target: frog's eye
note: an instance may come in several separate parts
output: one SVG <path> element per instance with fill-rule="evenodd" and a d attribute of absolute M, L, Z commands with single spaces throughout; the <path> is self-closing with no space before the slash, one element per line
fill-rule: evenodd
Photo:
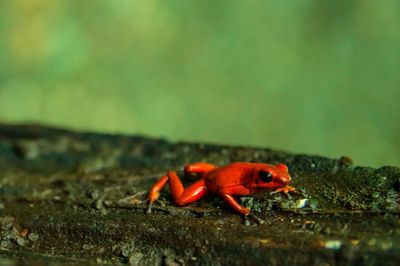
<path fill-rule="evenodd" d="M 259 174 L 259 176 L 260 180 L 267 183 L 272 181 L 273 179 L 273 177 L 271 173 L 269 172 L 264 171 L 260 171 Z"/>

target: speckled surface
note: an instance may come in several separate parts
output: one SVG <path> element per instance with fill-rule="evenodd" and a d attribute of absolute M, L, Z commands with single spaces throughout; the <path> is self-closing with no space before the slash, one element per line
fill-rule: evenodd
<path fill-rule="evenodd" d="M 397 265 L 400 260 L 400 168 L 384 167 L 377 169 L 353 166 L 350 158 L 329 159 L 317 156 L 293 154 L 275 150 L 190 143 L 175 143 L 142 137 L 116 136 L 87 133 L 79 133 L 33 126 L 20 127 L 0 125 L 0 197 L 1 253 L 3 262 L 29 259 L 51 264 L 139 264 L 190 265 L 229 265 L 336 264 L 374 264 Z M 233 161 L 244 161 L 288 164 L 297 192 L 287 196 L 283 194 L 272 194 L 268 191 L 249 197 L 241 197 L 240 202 L 248 207 L 265 222 L 261 225 L 249 219 L 246 224 L 242 217 L 236 214 L 219 198 L 210 196 L 186 207 L 175 207 L 166 188 L 151 214 L 145 214 L 145 193 L 154 181 L 168 170 L 176 170 L 181 177 L 184 164 L 196 161 L 206 161 L 220 166 Z M 194 181 L 185 179 L 186 185 Z"/>

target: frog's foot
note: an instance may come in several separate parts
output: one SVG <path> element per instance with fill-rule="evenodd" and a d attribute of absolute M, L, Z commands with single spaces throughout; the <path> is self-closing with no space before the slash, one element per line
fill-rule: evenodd
<path fill-rule="evenodd" d="M 146 191 L 142 191 L 138 192 L 133 195 L 123 198 L 118 201 L 119 204 L 124 204 L 137 205 L 145 202 L 149 200 L 147 199 L 143 199 L 142 197 L 145 193 L 146 195 Z"/>
<path fill-rule="evenodd" d="M 244 225 L 249 226 L 250 224 L 249 218 L 251 219 L 259 225 L 261 225 L 265 223 L 265 221 L 252 213 L 250 213 L 244 216 Z"/>
<path fill-rule="evenodd" d="M 148 214 L 152 213 L 151 212 L 151 208 L 153 203 L 154 202 L 158 199 L 159 195 L 159 192 L 157 191 L 152 191 L 149 193 L 148 202 L 149 202 L 148 205 L 146 212 Z"/>
<path fill-rule="evenodd" d="M 294 187 L 287 185 L 286 186 L 279 188 L 272 192 L 273 193 L 277 193 L 282 192 L 286 194 L 289 194 L 287 193 L 292 192 L 296 190 Z"/>
<path fill-rule="evenodd" d="M 152 213 L 151 212 L 152 202 L 149 202 L 146 212 L 148 214 Z"/>
<path fill-rule="evenodd" d="M 168 181 L 168 175 L 166 175 L 161 178 L 153 185 L 148 194 L 148 198 L 147 198 L 149 202 L 148 207 L 146 212 L 149 214 L 150 212 L 151 214 L 151 207 L 153 203 L 154 202 L 158 199 L 160 192 L 160 191 L 165 185 Z"/>

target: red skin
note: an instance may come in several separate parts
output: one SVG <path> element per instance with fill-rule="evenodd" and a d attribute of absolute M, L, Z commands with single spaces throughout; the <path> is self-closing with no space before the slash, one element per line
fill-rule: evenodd
<path fill-rule="evenodd" d="M 160 191 L 166 184 L 169 180 L 170 191 L 177 205 L 182 206 L 196 201 L 208 194 L 214 194 L 219 196 L 223 199 L 237 212 L 243 215 L 248 215 L 250 210 L 240 205 L 232 195 L 242 196 L 249 195 L 264 189 L 272 189 L 276 188 L 275 192 L 282 192 L 287 193 L 296 189 L 288 185 L 291 179 L 286 165 L 280 164 L 274 166 L 262 163 L 256 163 L 236 162 L 225 166 L 219 167 L 206 163 L 197 163 L 186 165 L 184 169 L 186 174 L 192 175 L 195 174 L 202 178 L 185 189 L 176 173 L 172 171 L 170 171 L 153 185 L 149 192 L 148 198 L 150 203 L 148 213 L 153 202 L 157 200 Z M 269 175 L 269 179 L 261 178 L 260 173 L 265 172 Z"/>

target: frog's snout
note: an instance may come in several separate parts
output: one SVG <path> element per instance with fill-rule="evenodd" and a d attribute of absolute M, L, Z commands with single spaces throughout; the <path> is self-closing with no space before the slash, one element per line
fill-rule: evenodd
<path fill-rule="evenodd" d="M 291 176 L 289 175 L 286 176 L 281 178 L 281 180 L 280 180 L 283 185 L 285 185 L 289 184 L 291 180 Z"/>

